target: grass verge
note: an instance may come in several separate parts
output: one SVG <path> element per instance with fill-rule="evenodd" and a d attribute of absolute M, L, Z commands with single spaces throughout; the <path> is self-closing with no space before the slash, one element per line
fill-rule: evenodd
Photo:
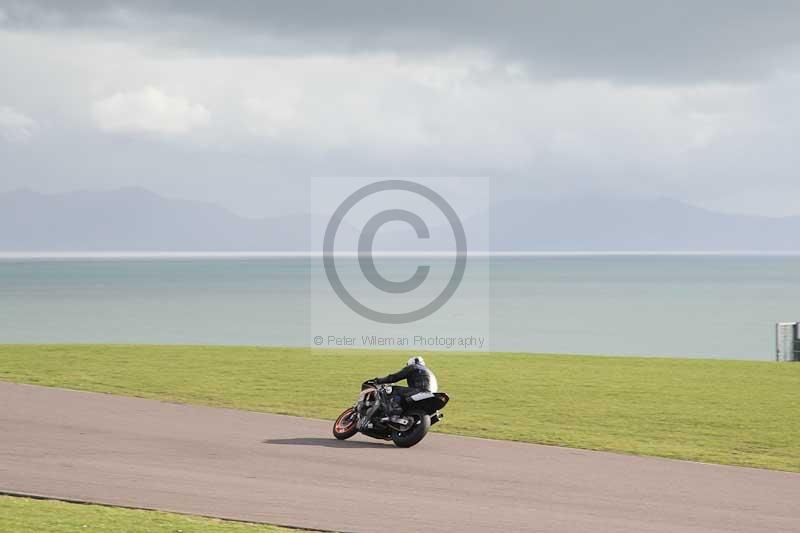
<path fill-rule="evenodd" d="M 800 386 L 800 365 L 739 361 L 517 354 L 496 354 L 479 357 L 472 353 L 426 353 L 425 357 L 439 378 L 440 387 L 452 396 L 445 421 L 434 429 L 447 433 L 576 447 L 800 472 L 800 426 L 794 405 Z M 174 401 L 332 419 L 355 400 L 361 380 L 397 370 L 408 356 L 398 352 L 378 352 L 256 347 L 184 346 L 44 345 L 0 345 L 0 380 L 13 381 Z"/>
<path fill-rule="evenodd" d="M 250 524 L 154 511 L 138 510 L 97 505 L 79 504 L 58 501 L 6 496 L 0 496 L 0 531 L 6 532 L 23 533 L 91 531 L 108 531 L 132 533 L 179 533 L 183 532 L 214 533 L 298 533 L 299 530 L 266 525 Z"/>

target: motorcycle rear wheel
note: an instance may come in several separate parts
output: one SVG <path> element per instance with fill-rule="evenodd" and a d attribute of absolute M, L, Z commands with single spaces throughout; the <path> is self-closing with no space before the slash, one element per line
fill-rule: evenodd
<path fill-rule="evenodd" d="M 336 439 L 345 440 L 351 437 L 357 433 L 358 429 L 357 425 L 358 421 L 358 416 L 356 416 L 354 408 L 351 407 L 344 411 L 336 420 L 333 427 L 333 434 Z"/>
<path fill-rule="evenodd" d="M 430 416 L 423 411 L 414 410 L 405 414 L 414 419 L 414 423 L 411 429 L 406 431 L 393 431 L 391 435 L 392 440 L 396 446 L 403 448 L 408 448 L 417 444 L 426 436 L 431 424 Z"/>

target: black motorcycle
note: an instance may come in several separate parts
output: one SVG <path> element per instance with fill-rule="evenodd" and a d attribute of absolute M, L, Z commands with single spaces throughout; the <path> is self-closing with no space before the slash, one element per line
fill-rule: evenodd
<path fill-rule="evenodd" d="M 403 411 L 401 415 L 388 416 L 392 387 L 391 385 L 380 385 L 368 380 L 363 384 L 357 403 L 343 412 L 334 423 L 333 434 L 338 440 L 345 440 L 359 432 L 370 437 L 383 440 L 391 440 L 399 447 L 407 448 L 419 443 L 425 436 L 431 426 L 441 420 L 443 416 L 439 411 L 449 402 L 447 393 L 421 391 L 404 399 Z"/>

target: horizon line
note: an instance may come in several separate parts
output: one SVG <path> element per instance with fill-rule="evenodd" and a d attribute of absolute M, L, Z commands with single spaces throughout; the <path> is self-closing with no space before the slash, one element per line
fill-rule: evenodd
<path fill-rule="evenodd" d="M 311 251 L 0 251 L 0 260 L 19 259 L 202 259 L 267 258 L 316 258 L 323 257 L 323 252 Z M 547 257 L 636 256 L 800 256 L 800 251 L 762 250 L 588 250 L 496 251 L 476 250 L 466 252 L 467 257 Z M 404 252 L 376 251 L 370 254 L 374 257 L 452 257 L 458 254 L 454 251 L 410 251 Z M 331 254 L 335 257 L 359 257 L 360 253 L 356 251 L 340 251 Z"/>

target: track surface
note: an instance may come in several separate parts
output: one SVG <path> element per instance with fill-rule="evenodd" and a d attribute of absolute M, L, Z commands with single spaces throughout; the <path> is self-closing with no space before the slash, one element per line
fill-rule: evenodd
<path fill-rule="evenodd" d="M 332 439 L 328 422 L 276 415 L 177 404 L 0 382 L 0 491 L 206 515 L 303 527 L 347 531 L 430 531 L 665 532 L 800 532 L 800 474 L 721 466 L 432 434 L 416 447 L 407 450 L 359 437 L 341 443 Z"/>

